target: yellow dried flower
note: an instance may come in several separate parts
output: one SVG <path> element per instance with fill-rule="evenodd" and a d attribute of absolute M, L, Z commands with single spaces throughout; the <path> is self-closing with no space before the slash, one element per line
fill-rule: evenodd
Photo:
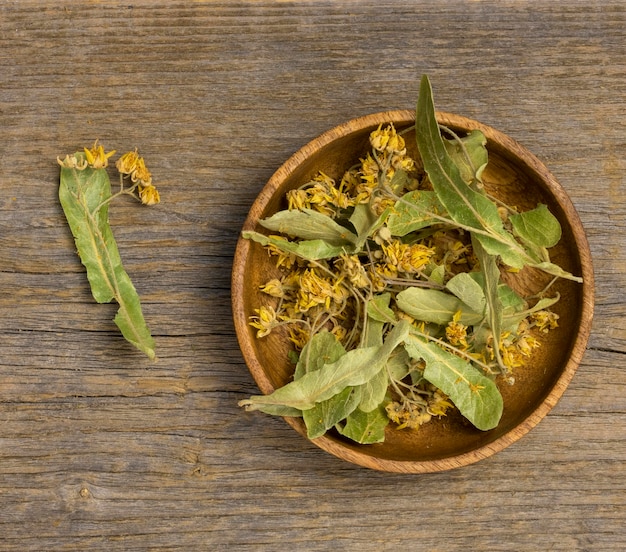
<path fill-rule="evenodd" d="M 453 404 L 443 392 L 437 389 L 431 398 L 429 398 L 428 403 L 427 412 L 433 416 L 445 416 L 448 409 L 453 408 Z"/>
<path fill-rule="evenodd" d="M 274 278 L 262 286 L 260 286 L 260 290 L 264 293 L 274 297 L 281 298 L 285 297 L 285 291 L 281 282 L 281 281 L 276 278 Z"/>
<path fill-rule="evenodd" d="M 152 183 L 152 178 L 151 174 L 145 165 L 144 157 L 140 157 L 136 160 L 135 167 L 130 175 L 133 183 L 140 182 L 143 186 L 148 186 Z"/>
<path fill-rule="evenodd" d="M 386 264 L 382 267 L 382 274 L 389 277 L 394 277 L 397 272 L 412 274 L 416 273 L 427 264 L 429 260 L 435 253 L 434 249 L 428 247 L 422 244 L 415 244 L 411 245 L 403 243 L 398 240 L 395 240 L 388 244 L 382 244 L 383 259 Z"/>
<path fill-rule="evenodd" d="M 392 402 L 386 405 L 385 409 L 390 420 L 398 425 L 398 429 L 409 428 L 416 429 L 423 424 L 428 422 L 431 420 L 432 416 L 426 409 L 408 401 L 403 404 L 398 402 Z"/>
<path fill-rule="evenodd" d="M 139 186 L 138 191 L 139 196 L 142 203 L 149 206 L 157 204 L 160 202 L 160 196 L 158 191 L 152 184 L 147 186 Z"/>
<path fill-rule="evenodd" d="M 394 126 L 390 124 L 383 129 L 381 124 L 378 128 L 370 134 L 370 142 L 373 148 L 379 152 L 398 153 L 404 154 L 406 152 L 404 139 L 396 133 Z"/>
<path fill-rule="evenodd" d="M 285 252 L 279 248 L 275 245 L 270 243 L 265 246 L 265 248 L 271 256 L 277 256 L 276 264 L 277 268 L 282 266 L 288 269 L 292 267 L 296 264 L 297 258 L 294 253 Z M 284 236 L 276 235 L 271 235 L 270 237 L 277 240 L 288 241 Z"/>
<path fill-rule="evenodd" d="M 258 309 L 255 309 L 256 316 L 252 316 L 250 324 L 253 327 L 258 329 L 257 336 L 259 338 L 266 336 L 278 325 L 277 314 L 274 308 L 270 306 L 262 306 Z"/>
<path fill-rule="evenodd" d="M 304 327 L 300 325 L 295 325 L 289 329 L 289 338 L 290 340 L 298 350 L 302 350 L 310 338 L 310 332 Z"/>
<path fill-rule="evenodd" d="M 74 155 L 68 155 L 62 160 L 57 156 L 57 161 L 60 166 L 64 168 L 83 170 L 87 168 L 88 164 L 87 160 L 80 160 Z"/>
<path fill-rule="evenodd" d="M 126 153 L 119 158 L 116 163 L 116 167 L 120 173 L 127 175 L 131 175 L 136 168 L 139 158 L 138 152 L 136 148 L 134 151 L 130 151 Z"/>
<path fill-rule="evenodd" d="M 451 345 L 462 347 L 464 349 L 468 347 L 466 339 L 467 335 L 467 327 L 459 322 L 461 311 L 457 311 L 453 316 L 453 320 L 449 322 L 445 329 L 446 337 L 448 341 Z"/>
<path fill-rule="evenodd" d="M 370 286 L 370 281 L 365 268 L 357 255 L 351 255 L 341 254 L 337 263 L 336 263 L 342 275 L 346 276 L 352 285 L 358 288 L 365 288 Z"/>
<path fill-rule="evenodd" d="M 533 321 L 536 328 L 540 331 L 544 333 L 548 333 L 550 329 L 555 329 L 558 325 L 558 320 L 559 316 L 557 314 L 547 310 L 541 310 L 532 314 L 531 317 Z"/>
<path fill-rule="evenodd" d="M 95 169 L 104 168 L 108 166 L 108 158 L 115 154 L 115 150 L 105 153 L 104 149 L 102 145 L 98 145 L 98 140 L 96 140 L 93 147 L 90 149 L 84 148 L 85 157 L 89 166 Z"/>

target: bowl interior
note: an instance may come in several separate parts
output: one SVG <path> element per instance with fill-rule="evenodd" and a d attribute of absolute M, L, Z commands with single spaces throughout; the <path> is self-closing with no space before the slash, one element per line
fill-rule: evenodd
<path fill-rule="evenodd" d="M 531 209 L 543 202 L 559 220 L 563 231 L 562 240 L 550 251 L 553 261 L 574 274 L 583 276 L 586 281 L 582 284 L 560 279 L 553 288 L 562 298 L 552 309 L 559 315 L 559 328 L 541 337 L 542 343 L 523 368 L 515 371 L 515 385 L 499 384 L 506 406 L 498 428 L 485 432 L 477 430 L 458 413 L 431 421 L 417 430 L 398 430 L 389 424 L 384 444 L 360 445 L 331 432 L 313 442 L 328 452 L 356 464 L 387 471 L 416 472 L 438 471 L 464 465 L 486 457 L 509 445 L 531 429 L 555 404 L 571 379 L 584 351 L 589 332 L 593 307 L 593 276 L 589 251 L 580 220 L 565 192 L 543 165 L 531 154 L 510 138 L 480 123 L 453 114 L 437 113 L 438 122 L 459 133 L 479 128 L 488 139 L 489 163 L 482 175 L 486 188 L 498 198 L 523 210 Z M 327 132 L 294 154 L 272 177 L 256 200 L 243 228 L 264 232 L 258 221 L 285 207 L 285 192 L 307 182 L 320 170 L 337 179 L 369 150 L 368 136 L 380 123 L 393 122 L 398 130 L 408 129 L 405 139 L 410 153 L 419 159 L 414 137 L 414 112 L 395 111 L 372 115 L 351 121 Z M 259 244 L 239 239 L 233 267 L 233 310 L 237 334 L 245 360 L 260 390 L 267 394 L 291 380 L 293 367 L 286 358 L 290 347 L 284 333 L 276 332 L 258 340 L 248 321 L 253 312 L 268 297 L 260 295 L 259 286 L 278 274 L 273 261 Z M 544 288 L 551 278 L 541 272 L 525 269 L 519 273 L 506 275 L 508 284 L 525 294 L 531 294 Z M 300 418 L 286 418 L 301 435 L 307 434 Z"/>

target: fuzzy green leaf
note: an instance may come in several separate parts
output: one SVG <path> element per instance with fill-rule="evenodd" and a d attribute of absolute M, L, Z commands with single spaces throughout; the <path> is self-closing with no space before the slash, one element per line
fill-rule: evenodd
<path fill-rule="evenodd" d="M 250 239 L 262 245 L 266 246 L 271 244 L 281 251 L 288 253 L 292 253 L 301 258 L 307 260 L 321 260 L 335 257 L 345 252 L 351 252 L 351 246 L 336 245 L 332 245 L 321 239 L 309 240 L 294 242 L 266 235 L 252 231 L 244 231 L 241 236 L 246 239 Z"/>
<path fill-rule="evenodd" d="M 389 292 L 375 295 L 371 299 L 367 304 L 367 314 L 370 319 L 383 323 L 393 322 L 396 320 L 396 316 L 392 309 L 389 306 L 391 296 Z"/>
<path fill-rule="evenodd" d="M 464 303 L 470 307 L 472 311 L 479 313 L 483 313 L 485 309 L 486 303 L 485 295 L 482 288 L 469 273 L 462 272 L 456 275 L 447 282 L 446 288 Z"/>
<path fill-rule="evenodd" d="M 359 409 L 365 412 L 370 412 L 379 406 L 383 401 L 385 397 L 389 383 L 389 377 L 386 369 L 382 369 L 372 378 L 360 386 L 359 387 L 361 395 L 359 405 Z"/>
<path fill-rule="evenodd" d="M 509 217 L 515 233 L 525 242 L 535 246 L 548 248 L 552 247 L 558 243 L 561 237 L 561 227 L 559 222 L 544 204 L 540 204 L 535 209 L 517 214 L 512 215 Z"/>
<path fill-rule="evenodd" d="M 486 317 L 488 325 L 491 330 L 493 337 L 495 355 L 499 366 L 504 372 L 505 368 L 502 360 L 499 347 L 501 333 L 503 310 L 503 306 L 499 296 L 499 290 L 500 272 L 495 257 L 486 252 L 479 241 L 473 235 L 472 240 L 473 250 L 479 261 L 482 270 L 484 286 L 483 287 L 487 307 L 486 312 Z"/>
<path fill-rule="evenodd" d="M 416 190 L 405 194 L 401 199 L 397 201 L 392 211 L 387 220 L 387 225 L 392 235 L 400 237 L 404 236 L 412 232 L 441 222 L 430 215 L 433 214 L 441 215 L 445 214 L 445 210 L 434 192 L 426 190 Z"/>
<path fill-rule="evenodd" d="M 385 437 L 385 429 L 389 422 L 389 420 L 383 407 L 379 407 L 367 413 L 358 409 L 348 416 L 345 425 L 338 425 L 337 428 L 342 435 L 361 444 L 370 444 L 383 442 Z"/>
<path fill-rule="evenodd" d="M 312 336 L 310 340 L 304 346 L 299 356 L 294 375 L 294 380 L 299 380 L 304 374 L 320 370 L 326 364 L 330 364 L 337 361 L 342 356 L 347 353 L 335 335 L 327 331 L 320 331 Z"/>
<path fill-rule="evenodd" d="M 307 435 L 311 440 L 322 436 L 328 430 L 347 417 L 358 407 L 361 396 L 360 388 L 348 387 L 341 392 L 327 400 L 317 404 L 312 408 L 301 413 L 307 429 Z"/>
<path fill-rule="evenodd" d="M 261 225 L 267 229 L 305 240 L 322 240 L 330 245 L 337 246 L 355 244 L 358 239 L 356 235 L 337 223 L 332 218 L 313 210 L 305 209 L 303 210 L 286 210 L 280 211 L 268 218 L 260 221 Z"/>
<path fill-rule="evenodd" d="M 141 310 L 140 299 L 128 275 L 123 267 L 117 246 L 108 221 L 108 203 L 104 203 L 111 197 L 110 181 L 105 169 L 88 168 L 81 170 L 62 167 L 61 172 L 59 198 L 74 238 L 80 259 L 85 267 L 93 296 L 98 303 L 107 303 L 115 299 L 120 306 L 114 321 L 126 339 L 150 358 L 155 359 L 154 341 L 146 324 Z M 76 158 L 82 158 L 82 154 L 77 153 Z"/>
<path fill-rule="evenodd" d="M 487 165 L 488 161 L 488 152 L 486 148 L 486 139 L 483 133 L 478 130 L 473 130 L 466 136 L 451 140 L 443 140 L 443 143 L 449 156 L 458 168 L 462 179 L 468 184 L 480 181 L 482 173 Z"/>
<path fill-rule="evenodd" d="M 484 195 L 475 191 L 464 181 L 458 168 L 447 152 L 442 139 L 436 118 L 430 83 L 425 75 L 421 82 L 416 118 L 416 133 L 417 145 L 434 190 L 441 203 L 454 221 L 463 227 L 480 231 L 476 236 L 488 253 L 501 256 L 504 263 L 515 268 L 522 268 L 529 259 L 528 254 L 504 228 L 496 205 Z"/>
<path fill-rule="evenodd" d="M 380 215 L 376 215 L 368 203 L 361 203 L 356 205 L 352 214 L 349 219 L 357 234 L 354 244 L 356 250 L 360 250 L 365 243 L 371 236 L 385 221 L 390 213 L 390 209 L 386 209 Z"/>
<path fill-rule="evenodd" d="M 419 338 L 411 336 L 405 345 L 407 351 L 413 359 L 423 359 L 426 365 L 422 376 L 431 383 L 446 393 L 461 413 L 465 417 L 477 428 L 484 431 L 495 428 L 499 423 L 503 409 L 503 402 L 502 397 L 494 381 L 484 375 L 470 363 L 433 343 L 426 342 Z"/>
<path fill-rule="evenodd" d="M 460 322 L 465 325 L 472 325 L 480 323 L 483 319 L 483 313 L 474 311 L 460 299 L 448 293 L 439 290 L 410 287 L 397 294 L 396 301 L 399 308 L 407 314 L 417 320 L 443 325 L 449 324 L 456 312 L 461 311 Z"/>

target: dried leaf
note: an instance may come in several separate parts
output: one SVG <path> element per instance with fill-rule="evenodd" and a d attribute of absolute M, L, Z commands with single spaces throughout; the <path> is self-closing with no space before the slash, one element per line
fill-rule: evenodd
<path fill-rule="evenodd" d="M 154 341 L 144 319 L 141 308 L 140 299 L 130 278 L 124 269 L 114 237 L 108 221 L 108 200 L 111 196 L 110 180 L 105 169 L 86 168 L 82 170 L 62 167 L 59 191 L 59 198 L 75 241 L 79 256 L 86 269 L 93 296 L 98 303 L 107 303 L 114 300 L 120 305 L 114 321 L 126 339 L 150 358 L 155 359 Z M 76 153 L 76 158 L 82 158 L 82 153 Z"/>
<path fill-rule="evenodd" d="M 383 407 L 379 407 L 367 413 L 359 409 L 355 410 L 347 419 L 345 425 L 339 425 L 337 428 L 342 435 L 361 444 L 370 444 L 383 442 L 385 437 L 385 429 L 389 422 L 389 420 Z"/>
<path fill-rule="evenodd" d="M 423 377 L 440 389 L 449 397 L 461 413 L 465 417 L 477 428 L 484 431 L 495 428 L 499 423 L 503 409 L 503 402 L 502 397 L 495 383 L 474 367 L 470 363 L 433 343 L 426 342 L 412 335 L 405 345 L 407 351 L 412 358 L 425 360 L 426 366 Z"/>
<path fill-rule="evenodd" d="M 322 240 L 332 246 L 347 246 L 355 244 L 358 239 L 356 235 L 327 216 L 314 210 L 305 209 L 303 210 L 286 210 L 280 211 L 268 218 L 261 220 L 260 224 L 266 228 L 297 238 L 308 240 Z"/>

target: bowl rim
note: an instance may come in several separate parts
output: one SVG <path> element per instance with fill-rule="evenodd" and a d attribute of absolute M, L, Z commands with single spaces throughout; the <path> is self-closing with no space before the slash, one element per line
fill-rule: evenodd
<path fill-rule="evenodd" d="M 355 450 L 326 435 L 315 439 L 308 439 L 302 418 L 285 417 L 286 422 L 305 438 L 332 455 L 356 465 L 386 472 L 407 473 L 428 473 L 444 471 L 468 465 L 489 457 L 514 443 L 536 426 L 554 407 L 571 381 L 584 355 L 591 330 L 594 307 L 594 278 L 591 253 L 581 220 L 571 200 L 562 186 L 542 162 L 522 145 L 502 132 L 473 119 L 447 112 L 437 111 L 436 118 L 440 125 L 461 128 L 465 131 L 481 130 L 493 148 L 514 155 L 516 161 L 532 171 L 562 209 L 571 227 L 576 250 L 579 254 L 583 280 L 582 284 L 580 319 L 569 357 L 563 370 L 542 402 L 520 423 L 489 443 L 457 455 L 427 460 L 401 460 L 380 458 L 367 454 L 366 449 Z M 388 110 L 369 114 L 346 121 L 324 132 L 297 150 L 271 176 L 254 201 L 241 230 L 254 230 L 265 207 L 286 178 L 290 177 L 309 156 L 337 139 L 391 122 L 399 126 L 415 123 L 415 110 Z M 252 376 L 262 393 L 269 394 L 275 389 L 267 377 L 251 343 L 242 290 L 244 286 L 245 262 L 251 246 L 250 241 L 240 236 L 237 241 L 233 262 L 231 285 L 231 301 L 236 334 L 243 357 Z"/>

